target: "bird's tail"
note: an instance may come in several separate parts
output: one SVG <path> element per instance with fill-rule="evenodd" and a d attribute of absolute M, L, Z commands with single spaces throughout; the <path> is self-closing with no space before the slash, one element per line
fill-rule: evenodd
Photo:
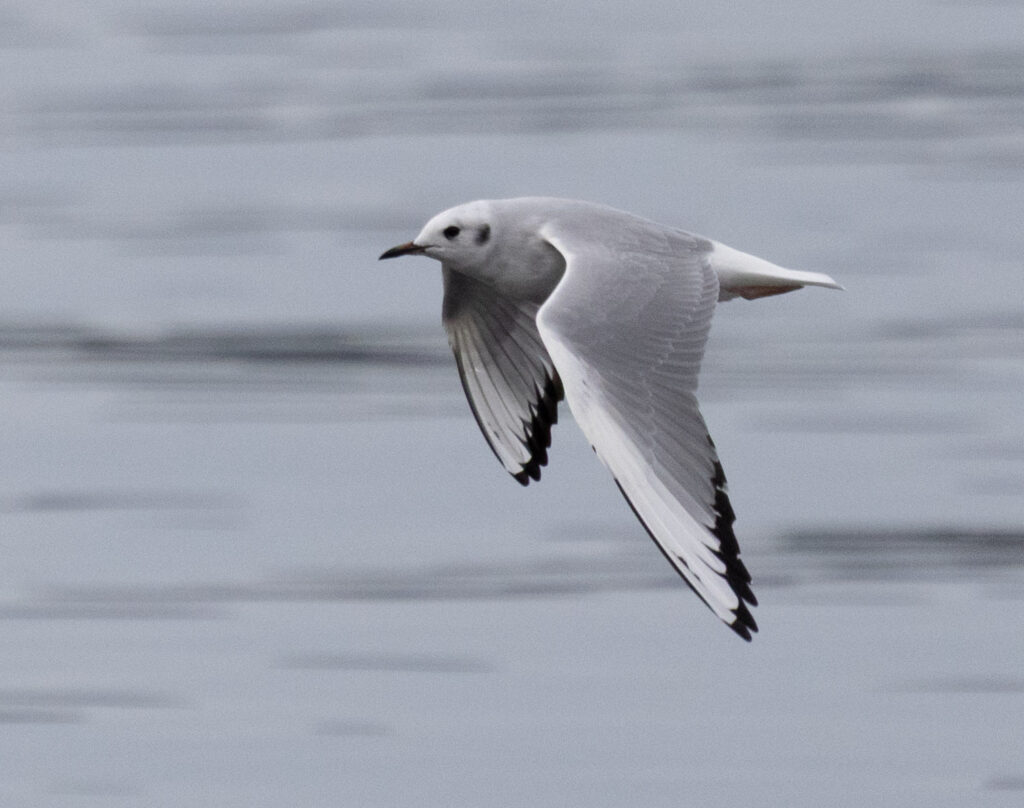
<path fill-rule="evenodd" d="M 728 300 L 737 297 L 752 299 L 789 292 L 807 286 L 816 286 L 837 289 L 844 288 L 826 274 L 785 269 L 764 260 L 716 242 L 707 259 L 719 278 L 719 301 Z"/>

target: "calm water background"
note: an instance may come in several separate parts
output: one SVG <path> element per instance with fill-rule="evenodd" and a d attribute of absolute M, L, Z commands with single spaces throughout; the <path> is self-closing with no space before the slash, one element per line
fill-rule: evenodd
<path fill-rule="evenodd" d="M 869 2 L 550 4 L 39 2 L 8 0 L 0 10 L 0 409 L 0 803 L 13 806 L 866 806 L 1013 806 L 1024 800 L 1024 87 L 1024 7 L 1013 3 Z M 831 273 L 848 287 L 721 307 L 701 382 L 703 406 L 731 482 L 744 556 L 755 577 L 762 633 L 747 646 L 716 622 L 661 561 L 565 412 L 542 483 L 522 490 L 501 471 L 470 420 L 439 323 L 440 275 L 432 261 L 375 262 L 437 210 L 473 198 L 525 194 L 586 197 L 691 229 L 792 267 Z"/>

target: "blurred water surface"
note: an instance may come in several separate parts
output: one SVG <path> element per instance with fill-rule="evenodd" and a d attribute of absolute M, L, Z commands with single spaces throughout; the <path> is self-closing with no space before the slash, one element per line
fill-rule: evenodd
<path fill-rule="evenodd" d="M 1024 788 L 1024 424 L 1019 395 L 1024 383 L 1024 8 L 963 2 L 522 4 L 308 3 L 10 2 L 0 9 L 0 236 L 4 253 L 0 302 L 0 645 L 0 799 L 8 805 L 492 805 L 1017 806 Z M 721 307 L 701 378 L 703 407 L 729 476 L 744 556 L 754 575 L 762 632 L 749 647 L 717 623 L 659 559 L 564 410 L 543 482 L 520 490 L 493 461 L 466 407 L 439 323 L 440 273 L 431 261 L 375 262 L 437 210 L 468 199 L 525 194 L 590 198 L 700 232 L 789 266 L 831 273 L 847 287 Z"/>

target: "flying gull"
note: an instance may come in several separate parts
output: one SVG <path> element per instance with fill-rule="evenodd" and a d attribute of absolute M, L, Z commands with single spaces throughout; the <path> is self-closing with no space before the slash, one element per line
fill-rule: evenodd
<path fill-rule="evenodd" d="M 680 576 L 721 620 L 747 641 L 758 628 L 749 608 L 757 604 L 732 526 L 734 521 L 724 473 L 695 398 L 700 366 L 716 302 L 738 297 L 754 299 L 812 286 L 841 288 L 829 275 L 788 270 L 711 240 L 604 206 L 581 201 L 534 197 L 470 202 L 447 210 L 431 219 L 414 240 L 383 252 L 381 259 L 421 254 L 441 261 L 444 283 L 443 320 L 469 404 L 486 440 L 505 469 L 523 485 L 540 478 L 562 397 L 645 529 Z"/>

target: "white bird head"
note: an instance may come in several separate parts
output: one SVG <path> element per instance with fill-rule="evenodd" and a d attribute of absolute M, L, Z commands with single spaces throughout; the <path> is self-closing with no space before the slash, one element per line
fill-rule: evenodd
<path fill-rule="evenodd" d="M 561 277 L 565 267 L 564 257 L 543 237 L 544 225 L 550 218 L 549 204 L 535 205 L 536 200 L 520 199 L 516 200 L 485 200 L 470 202 L 448 209 L 430 219 L 414 240 L 387 250 L 379 258 L 385 259 L 408 255 L 425 255 L 441 262 L 446 269 L 474 278 L 517 298 L 543 301 Z"/>
<path fill-rule="evenodd" d="M 379 258 L 384 259 L 408 255 L 422 254 L 440 261 L 452 269 L 464 270 L 485 265 L 490 257 L 494 246 L 494 228 L 492 212 L 487 202 L 471 202 L 451 208 L 433 217 L 412 241 L 387 250 Z"/>

